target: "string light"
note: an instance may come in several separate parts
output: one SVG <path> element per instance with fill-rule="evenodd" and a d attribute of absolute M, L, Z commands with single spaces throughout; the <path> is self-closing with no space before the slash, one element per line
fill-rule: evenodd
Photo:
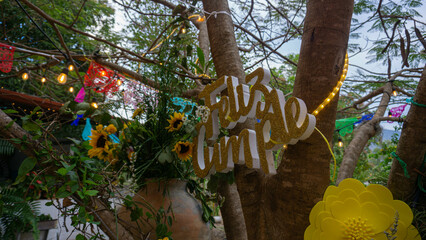
<path fill-rule="evenodd" d="M 21 76 L 24 81 L 28 80 L 29 76 L 29 73 L 27 69 L 24 69 L 21 75 Z"/>
<path fill-rule="evenodd" d="M 198 14 L 195 14 L 188 17 L 188 19 L 189 19 L 197 17 L 197 20 L 195 21 L 200 22 L 201 22 L 205 21 L 205 17 Z"/>
<path fill-rule="evenodd" d="M 392 117 L 392 113 L 389 109 L 388 116 L 388 117 Z"/>
<path fill-rule="evenodd" d="M 57 81 L 61 84 L 65 84 L 67 80 L 67 77 L 69 70 L 66 68 L 65 67 L 57 78 Z"/>
<path fill-rule="evenodd" d="M 343 82 L 345 79 L 347 74 L 348 66 L 348 55 L 346 52 L 344 65 L 343 69 L 342 74 L 337 84 L 334 88 L 333 90 L 323 102 L 314 110 L 312 114 L 315 116 L 329 103 L 331 102 L 331 101 L 337 94 L 343 84 Z"/>
<path fill-rule="evenodd" d="M 44 83 L 48 80 L 47 79 L 44 75 L 41 79 L 41 82 Z"/>
<path fill-rule="evenodd" d="M 342 148 L 343 146 L 343 142 L 341 138 L 339 136 L 338 141 L 338 146 Z"/>
<path fill-rule="evenodd" d="M 69 61 L 68 63 L 68 69 L 69 71 L 73 71 L 74 69 L 74 65 L 72 65 Z"/>
<path fill-rule="evenodd" d="M 96 109 L 99 107 L 97 102 L 95 97 L 94 99 L 93 97 L 92 101 L 91 106 Z"/>
<path fill-rule="evenodd" d="M 186 33 L 186 29 L 183 27 L 182 26 L 181 33 L 184 34 Z"/>
<path fill-rule="evenodd" d="M 395 96 L 397 96 L 397 92 L 395 88 L 394 87 L 392 92 L 393 96 L 397 97 Z"/>
<path fill-rule="evenodd" d="M 119 87 L 122 83 L 122 80 L 120 79 L 121 78 L 117 79 L 117 84 Z"/>
<path fill-rule="evenodd" d="M 72 87 L 70 87 L 69 90 L 69 92 L 72 92 L 70 93 L 74 92 L 74 88 Z"/>
<path fill-rule="evenodd" d="M 103 71 L 100 71 L 100 75 L 103 77 L 107 75 L 107 72 L 105 70 L 101 70 Z"/>

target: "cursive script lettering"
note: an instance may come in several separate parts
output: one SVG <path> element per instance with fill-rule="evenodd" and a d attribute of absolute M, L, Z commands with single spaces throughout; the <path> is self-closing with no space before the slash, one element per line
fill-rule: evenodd
<path fill-rule="evenodd" d="M 260 68 L 245 77 L 245 84 L 239 84 L 237 78 L 230 76 L 223 76 L 211 84 L 207 85 L 199 95 L 199 99 L 204 99 L 206 105 L 211 110 L 207 122 L 201 122 L 196 125 L 198 136 L 194 138 L 193 167 L 198 177 L 205 177 L 215 172 L 226 172 L 232 170 L 235 164 L 245 164 L 250 168 L 262 169 L 265 174 L 275 174 L 274 159 L 272 151 L 278 149 L 284 144 L 294 144 L 309 137 L 314 129 L 316 121 L 315 116 L 308 114 L 305 103 L 300 99 L 292 97 L 285 101 L 284 94 L 279 90 L 269 87 L 270 74 L 268 70 Z M 217 140 L 220 126 L 227 129 L 235 128 L 236 124 L 245 122 L 249 118 L 256 118 L 260 120 L 255 125 L 255 130 L 243 129 L 238 136 L 223 137 L 211 147 L 205 145 L 205 140 Z M 219 95 L 224 89 L 228 89 L 228 96 L 221 96 L 219 101 L 217 101 Z"/>

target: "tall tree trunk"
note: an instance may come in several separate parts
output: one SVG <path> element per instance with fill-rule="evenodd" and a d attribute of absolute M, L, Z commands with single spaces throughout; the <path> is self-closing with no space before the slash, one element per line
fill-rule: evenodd
<path fill-rule="evenodd" d="M 384 116 L 390 100 L 392 91 L 392 82 L 387 82 L 383 87 L 383 94 L 379 105 L 372 119 L 360 127 L 354 132 L 354 136 L 352 140 L 348 145 L 345 150 L 342 162 L 340 166 L 338 175 L 336 183 L 338 184 L 344 179 L 352 177 L 359 158 L 361 154 L 368 142 L 368 140 L 375 136 L 379 127 L 379 119 Z M 395 80 L 403 71 L 399 71 L 392 76 L 389 81 Z"/>
<path fill-rule="evenodd" d="M 210 16 L 207 21 L 207 27 L 213 60 L 217 75 L 221 76 L 225 75 L 238 77 L 239 81 L 243 81 L 245 77 L 239 52 L 234 33 L 232 18 L 226 14 L 217 14 L 217 16 Z M 244 240 L 248 239 L 244 218 L 242 211 L 240 200 L 235 184 L 230 185 L 225 181 L 221 181 L 218 189 L 218 193 L 225 198 L 225 202 L 221 208 L 227 240 Z M 223 11 L 230 12 L 227 0 L 203 0 L 204 9 L 208 12 L 215 12 Z M 232 134 L 238 134 L 238 129 L 233 129 Z"/>
<path fill-rule="evenodd" d="M 388 187 L 391 191 L 396 199 L 406 200 L 413 192 L 416 186 L 418 173 L 417 171 L 423 163 L 426 152 L 426 107 L 419 106 L 412 104 L 403 125 L 401 136 L 398 143 L 396 153 L 407 165 L 407 170 L 410 177 L 408 178 L 404 176 L 404 172 L 399 162 L 395 158 L 392 164 L 391 170 L 388 182 Z M 425 66 L 413 100 L 415 102 L 422 104 L 426 104 L 426 66 Z"/>
<path fill-rule="evenodd" d="M 269 208 L 265 218 L 270 222 L 266 224 L 268 235 L 262 239 L 303 239 L 304 231 L 309 224 L 309 214 L 311 209 L 322 196 L 329 183 L 330 172 L 329 168 L 331 155 L 323 138 L 315 131 L 310 138 L 293 146 L 289 146 L 278 169 L 278 173 L 267 186 L 269 192 L 268 196 Z M 293 95 L 305 101 L 309 112 L 313 112 L 318 105 L 323 102 L 336 85 L 342 72 L 348 41 L 354 1 L 350 0 L 335 1 L 331 0 L 312 0 L 307 2 L 307 11 L 306 15 L 300 55 L 294 88 Z M 317 116 L 317 127 L 330 142 L 332 138 L 337 107 L 338 97 L 336 96 Z M 274 190 L 280 187 L 280 191 Z"/>
<path fill-rule="evenodd" d="M 248 238 L 253 240 L 270 239 L 303 239 L 303 233 L 308 224 L 308 218 L 310 210 L 322 195 L 329 182 L 329 171 L 330 155 L 324 141 L 319 134 L 315 133 L 305 141 L 289 148 L 276 176 L 266 176 L 261 172 L 241 166 L 236 166 L 235 171 L 237 184 L 245 218 Z M 308 2 L 308 6 L 299 64 L 294 91 L 295 96 L 305 100 L 310 113 L 323 101 L 336 85 L 343 67 L 353 7 L 353 0 L 346 0 L 337 2 L 329 0 L 325 1 L 312 0 Z M 218 14 L 217 18 L 211 17 L 207 23 L 214 62 L 218 75 L 232 75 L 244 79 L 240 60 L 233 33 L 231 18 L 224 14 Z M 333 130 L 337 104 L 337 97 L 317 116 L 317 127 L 331 140 Z M 226 0 L 214 1 L 203 0 L 205 10 L 209 12 L 228 10 Z"/>
<path fill-rule="evenodd" d="M 353 139 L 352 140 L 345 149 L 343 159 L 339 169 L 339 171 L 336 184 L 338 184 L 344 179 L 352 177 L 359 158 L 361 154 L 368 142 L 368 140 L 375 136 L 379 127 L 379 123 L 376 119 L 384 116 L 387 107 L 389 103 L 392 90 L 392 86 L 390 82 L 387 82 L 384 87 L 382 98 L 379 106 L 372 119 L 359 127 L 359 128 L 355 130 Z"/>

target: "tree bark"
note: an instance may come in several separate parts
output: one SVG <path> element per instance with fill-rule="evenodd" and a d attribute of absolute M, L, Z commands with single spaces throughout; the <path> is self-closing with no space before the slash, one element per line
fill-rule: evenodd
<path fill-rule="evenodd" d="M 329 183 L 330 172 L 329 168 L 331 156 L 326 144 L 318 132 L 314 132 L 308 139 L 288 148 L 284 154 L 284 158 L 278 169 L 278 174 L 267 183 L 268 192 L 266 199 L 268 208 L 265 215 L 267 229 L 262 239 L 303 239 L 304 232 L 309 223 L 309 214 L 312 207 L 321 199 L 324 192 Z M 318 105 L 323 102 L 336 85 L 342 72 L 348 41 L 354 2 L 353 0 L 334 1 L 330 0 L 321 1 L 317 0 L 307 1 L 307 8 L 300 55 L 293 93 L 294 96 L 304 100 L 308 108 L 308 112 L 313 112 Z M 330 142 L 333 134 L 338 98 L 337 96 L 316 116 L 317 120 L 316 126 Z"/>
<path fill-rule="evenodd" d="M 390 99 L 392 92 L 392 84 L 390 81 L 394 80 L 398 76 L 403 72 L 399 71 L 400 72 L 395 73 L 383 87 L 383 94 L 379 105 L 372 119 L 368 122 L 361 126 L 354 132 L 354 136 L 352 140 L 346 148 L 344 154 L 343 159 L 339 171 L 336 183 L 338 184 L 344 179 L 352 177 L 359 158 L 359 157 L 367 144 L 368 140 L 375 136 L 379 128 L 378 124 L 379 124 L 378 120 L 383 117 L 386 112 Z"/>
<path fill-rule="evenodd" d="M 426 152 L 426 108 L 412 104 L 403 125 L 401 136 L 398 143 L 396 153 L 407 165 L 407 169 L 410 176 L 409 178 L 405 177 L 403 169 L 398 161 L 394 158 L 388 182 L 388 187 L 391 191 L 396 199 L 406 200 L 413 192 L 415 190 L 418 173 L 417 171 L 423 163 Z M 422 104 L 426 104 L 426 66 L 425 66 L 413 100 L 415 102 Z"/>
<path fill-rule="evenodd" d="M 266 176 L 261 172 L 241 166 L 235 166 L 236 180 L 246 223 L 248 237 L 253 240 L 270 239 L 303 239 L 304 231 L 308 224 L 310 210 L 322 195 L 329 182 L 329 170 L 330 154 L 321 136 L 316 133 L 305 141 L 289 148 L 276 176 Z M 308 6 L 299 64 L 294 91 L 294 95 L 306 101 L 310 113 L 327 97 L 338 81 L 343 67 L 346 50 L 353 7 L 353 0 L 335 1 L 327 1 L 308 1 Z M 212 16 L 207 22 L 213 59 L 218 75 L 232 75 L 244 80 L 241 63 L 233 32 L 231 18 L 225 14 L 218 14 L 216 19 Z M 337 104 L 337 97 L 317 116 L 317 127 L 331 140 L 333 130 Z M 227 10 L 227 3 L 223 0 L 217 1 L 203 0 L 205 10 L 209 12 Z"/>
<path fill-rule="evenodd" d="M 217 14 L 217 16 L 210 16 L 207 21 L 207 27 L 213 61 L 216 70 L 217 76 L 223 76 L 225 75 L 238 77 L 239 81 L 243 81 L 245 76 L 234 33 L 232 18 L 226 14 Z M 227 240 L 244 240 L 248 239 L 244 218 L 242 211 L 240 200 L 235 184 L 229 185 L 226 181 L 222 181 L 218 189 L 218 193 L 225 198 L 225 202 L 221 209 Z M 226 0 L 203 0 L 204 9 L 208 12 L 214 12 L 225 11 L 230 13 L 229 7 Z M 239 128 L 231 130 L 231 134 L 238 134 Z"/>

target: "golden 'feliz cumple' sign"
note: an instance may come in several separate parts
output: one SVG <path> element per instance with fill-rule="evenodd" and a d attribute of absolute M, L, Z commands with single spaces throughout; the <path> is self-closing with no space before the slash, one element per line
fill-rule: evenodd
<path fill-rule="evenodd" d="M 285 101 L 284 94 L 279 90 L 271 88 L 268 84 L 270 80 L 270 71 L 260 68 L 245 77 L 245 84 L 238 84 L 238 78 L 230 76 L 223 76 L 211 84 L 207 85 L 199 95 L 199 99 L 204 99 L 206 106 L 211 110 L 207 121 L 198 123 L 196 127 L 199 135 L 194 138 L 193 161 L 193 167 L 198 177 L 205 177 L 215 172 L 227 172 L 233 168 L 235 164 L 245 164 L 250 168 L 262 169 L 265 174 L 275 174 L 274 159 L 272 151 L 277 150 L 284 144 L 294 144 L 299 140 L 303 140 L 309 137 L 314 129 L 316 121 L 315 117 L 307 112 L 306 104 L 300 99 L 292 97 Z M 247 118 L 255 118 L 261 120 L 255 124 L 255 130 L 247 129 L 242 130 L 238 136 L 223 137 L 212 147 L 204 147 L 205 140 L 216 140 L 219 133 L 219 121 L 222 128 L 233 129 L 237 123 L 245 122 Z M 228 89 L 228 96 L 221 96 L 218 103 L 217 98 L 224 89 Z"/>

